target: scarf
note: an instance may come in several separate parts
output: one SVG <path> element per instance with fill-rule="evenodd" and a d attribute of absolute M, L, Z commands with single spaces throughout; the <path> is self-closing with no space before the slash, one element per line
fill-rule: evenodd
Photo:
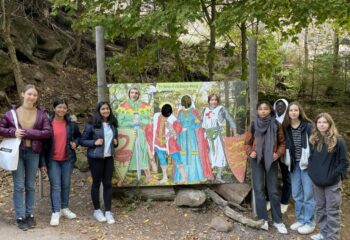
<path fill-rule="evenodd" d="M 254 122 L 254 127 L 255 131 L 254 136 L 256 143 L 257 161 L 260 162 L 264 157 L 265 168 L 266 172 L 268 172 L 270 168 L 273 161 L 274 146 L 277 141 L 277 134 L 278 126 L 277 126 L 275 117 L 270 116 L 264 119 L 263 119 L 258 116 Z"/>

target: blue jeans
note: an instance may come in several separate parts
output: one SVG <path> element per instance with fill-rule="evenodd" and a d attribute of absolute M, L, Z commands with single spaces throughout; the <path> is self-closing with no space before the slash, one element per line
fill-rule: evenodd
<path fill-rule="evenodd" d="M 73 167 L 72 163 L 69 160 L 61 161 L 52 160 L 52 161 L 48 170 L 50 181 L 51 188 L 50 189 L 50 193 L 52 208 L 52 212 L 60 212 L 61 209 L 68 208 L 69 202 L 69 198 L 71 178 Z"/>
<path fill-rule="evenodd" d="M 311 226 L 315 226 L 314 220 L 316 205 L 314 198 L 313 191 L 313 185 L 312 181 L 309 176 L 307 170 L 301 170 L 298 161 L 294 170 L 291 174 L 292 186 L 292 195 L 295 202 L 295 213 L 297 221 L 303 224 L 307 224 Z"/>
<path fill-rule="evenodd" d="M 34 211 L 35 199 L 35 179 L 39 164 L 39 154 L 35 153 L 31 148 L 27 148 L 19 150 L 19 158 L 17 170 L 12 172 L 13 180 L 14 184 L 13 197 L 14 206 L 15 208 L 16 218 L 23 218 L 30 215 L 33 215 Z M 24 203 L 23 194 L 25 191 L 25 208 Z"/>

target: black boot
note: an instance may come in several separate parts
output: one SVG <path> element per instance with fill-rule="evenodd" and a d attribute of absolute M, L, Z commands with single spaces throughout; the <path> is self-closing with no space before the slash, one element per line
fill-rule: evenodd
<path fill-rule="evenodd" d="M 25 219 L 27 223 L 29 229 L 30 228 L 34 228 L 36 226 L 36 222 L 33 215 L 26 216 L 26 219 Z"/>
<path fill-rule="evenodd" d="M 27 231 L 29 227 L 28 226 L 26 219 L 20 218 L 19 218 L 16 220 L 18 228 L 24 231 Z"/>

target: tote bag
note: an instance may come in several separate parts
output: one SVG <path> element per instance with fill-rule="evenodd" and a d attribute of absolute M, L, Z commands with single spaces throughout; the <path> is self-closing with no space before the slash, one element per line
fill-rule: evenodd
<path fill-rule="evenodd" d="M 304 170 L 308 168 L 308 160 L 310 156 L 310 152 L 309 143 L 308 135 L 306 133 L 306 148 L 302 148 L 301 158 L 300 161 L 299 165 L 301 170 Z"/>
<path fill-rule="evenodd" d="M 0 168 L 11 171 L 17 170 L 19 155 L 19 147 L 21 143 L 21 138 L 5 138 L 0 144 Z M 17 130 L 18 128 L 18 122 L 16 114 L 14 110 L 11 110 L 15 124 Z"/>

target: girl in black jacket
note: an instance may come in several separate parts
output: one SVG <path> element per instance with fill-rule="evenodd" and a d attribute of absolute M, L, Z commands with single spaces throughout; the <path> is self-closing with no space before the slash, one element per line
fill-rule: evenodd
<path fill-rule="evenodd" d="M 110 224 L 116 223 L 111 212 L 112 184 L 112 178 L 114 167 L 114 149 L 118 142 L 117 139 L 118 132 L 117 131 L 117 121 L 113 114 L 109 103 L 104 101 L 98 103 L 94 115 L 89 123 L 85 127 L 82 136 L 81 145 L 88 147 L 87 152 L 88 160 L 93 181 L 91 191 L 91 196 L 95 211 L 93 215 L 96 220 L 100 222 L 106 222 Z M 100 208 L 99 195 L 99 190 L 101 182 L 103 183 L 103 194 L 105 210 L 105 214 L 104 215 Z"/>
<path fill-rule="evenodd" d="M 317 116 L 315 123 L 317 128 L 312 131 L 310 139 L 311 147 L 311 154 L 309 161 L 308 173 L 313 182 L 314 197 L 316 201 L 316 212 L 317 220 L 321 232 L 310 237 L 315 240 L 320 240 L 324 239 L 331 240 L 336 240 L 340 238 L 340 219 L 341 191 L 341 175 L 346 172 L 349 165 L 347 157 L 347 151 L 345 142 L 339 135 L 332 118 L 328 113 L 322 113 Z"/>

